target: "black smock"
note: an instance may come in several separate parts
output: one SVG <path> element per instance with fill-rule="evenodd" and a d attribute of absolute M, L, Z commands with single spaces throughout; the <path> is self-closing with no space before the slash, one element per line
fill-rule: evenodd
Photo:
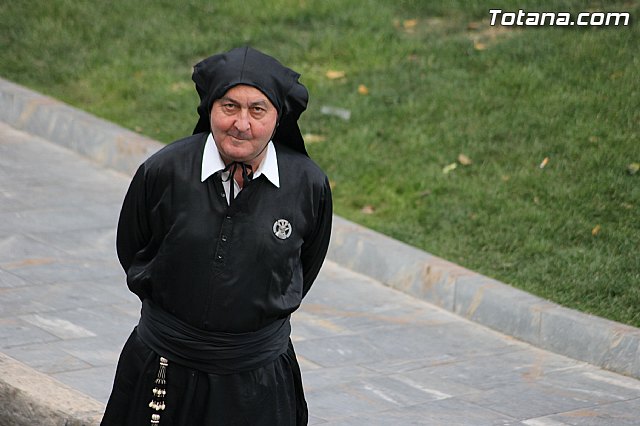
<path fill-rule="evenodd" d="M 229 205 L 218 172 L 201 183 L 202 156 L 208 133 L 199 133 L 169 145 L 152 156 L 137 170 L 124 201 L 118 226 L 117 249 L 131 291 L 191 326 L 203 330 L 237 333 L 253 332 L 289 315 L 296 310 L 318 274 L 329 244 L 332 212 L 331 194 L 327 177 L 307 156 L 279 143 L 275 143 L 280 181 L 279 189 L 263 175 L 249 182 Z M 288 349 L 274 361 L 251 371 L 224 375 L 206 373 L 169 361 L 166 384 L 166 409 L 162 411 L 160 425 L 301 425 L 308 421 L 299 368 L 290 340 Z M 158 369 L 159 355 L 146 346 L 134 330 L 124 347 L 119 361 L 113 388 L 103 420 L 102 425 L 148 425 L 153 412 L 149 405 Z M 281 240 L 274 231 L 274 223 L 281 218 L 291 223 L 291 236 Z"/>

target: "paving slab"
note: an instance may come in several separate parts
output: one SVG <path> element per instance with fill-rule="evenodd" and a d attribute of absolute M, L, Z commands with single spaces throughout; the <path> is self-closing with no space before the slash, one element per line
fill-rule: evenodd
<path fill-rule="evenodd" d="M 540 349 L 385 285 L 371 277 L 329 259 L 300 311 L 294 315 L 292 336 L 299 356 L 311 416 L 310 425 L 621 425 L 640 424 L 640 380 L 603 370 L 590 364 Z M 76 424 L 95 424 L 109 393 L 119 352 L 137 321 L 140 307 L 138 299 L 128 291 L 115 254 L 114 231 L 120 205 L 130 178 L 68 149 L 0 122 L 0 341 L 0 398 L 10 403 L 0 404 L 0 423 L 11 407 L 29 407 L 33 424 L 52 424 L 36 416 L 47 416 L 42 398 L 23 404 L 32 393 L 35 399 L 40 389 L 59 386 L 68 415 L 86 419 Z"/>

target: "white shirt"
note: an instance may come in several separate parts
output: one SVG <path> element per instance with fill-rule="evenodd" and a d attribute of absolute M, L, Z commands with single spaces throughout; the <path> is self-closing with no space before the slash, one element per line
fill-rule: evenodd
<path fill-rule="evenodd" d="M 209 134 L 204 147 L 202 163 L 201 180 L 203 182 L 212 175 L 217 172 L 224 169 L 226 165 L 221 157 L 214 140 L 212 134 Z M 279 175 L 276 150 L 271 140 L 266 149 L 266 155 L 258 167 L 253 173 L 254 179 L 263 174 L 274 185 L 279 188 Z M 222 174 L 223 185 L 226 195 L 228 203 L 230 204 L 230 185 L 232 181 L 234 185 L 234 199 L 241 190 L 235 179 L 228 179 L 229 171 Z"/>

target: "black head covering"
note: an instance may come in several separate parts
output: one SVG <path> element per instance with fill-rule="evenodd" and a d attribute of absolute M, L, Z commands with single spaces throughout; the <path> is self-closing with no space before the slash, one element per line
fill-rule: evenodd
<path fill-rule="evenodd" d="M 282 143 L 308 156 L 297 121 L 302 112 L 306 109 L 308 98 L 308 90 L 297 80 L 301 75 L 284 66 L 274 58 L 249 47 L 244 47 L 231 50 L 225 53 L 217 54 L 205 59 L 194 66 L 192 77 L 201 101 L 197 109 L 199 116 L 199 120 L 193 133 L 210 132 L 210 113 L 213 102 L 221 97 L 231 88 L 240 84 L 252 86 L 264 93 L 278 111 L 278 124 L 272 140 L 276 143 Z"/>

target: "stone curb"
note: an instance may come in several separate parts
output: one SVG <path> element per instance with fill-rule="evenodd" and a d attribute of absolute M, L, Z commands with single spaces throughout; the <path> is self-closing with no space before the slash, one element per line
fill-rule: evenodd
<path fill-rule="evenodd" d="M 0 120 L 17 129 L 36 135 L 77 152 L 92 159 L 102 165 L 131 175 L 143 160 L 163 146 L 161 143 L 145 137 L 46 96 L 40 94 L 0 78 Z"/>
<path fill-rule="evenodd" d="M 67 386 L 44 374 L 40 373 L 12 358 L 0 353 L 0 419 L 0 424 L 14 426 L 30 426 L 36 424 L 40 426 L 98 426 L 104 410 L 103 404 Z"/>
<path fill-rule="evenodd" d="M 640 329 L 563 307 L 457 265 L 358 225 L 335 216 L 333 237 L 328 258 L 351 270 L 367 275 L 389 286 L 455 313 L 463 317 L 541 348 L 636 378 L 640 378 Z"/>
<path fill-rule="evenodd" d="M 570 310 L 464 268 L 336 216 L 333 235 L 328 258 L 345 267 L 373 278 L 387 285 L 455 313 L 463 317 L 542 348 L 619 373 L 640 379 L 640 329 Z M 0 119 L 15 128 L 34 134 L 83 154 L 102 165 L 131 175 L 143 160 L 162 146 L 159 142 L 144 137 L 51 98 L 32 91 L 0 78 Z"/>

